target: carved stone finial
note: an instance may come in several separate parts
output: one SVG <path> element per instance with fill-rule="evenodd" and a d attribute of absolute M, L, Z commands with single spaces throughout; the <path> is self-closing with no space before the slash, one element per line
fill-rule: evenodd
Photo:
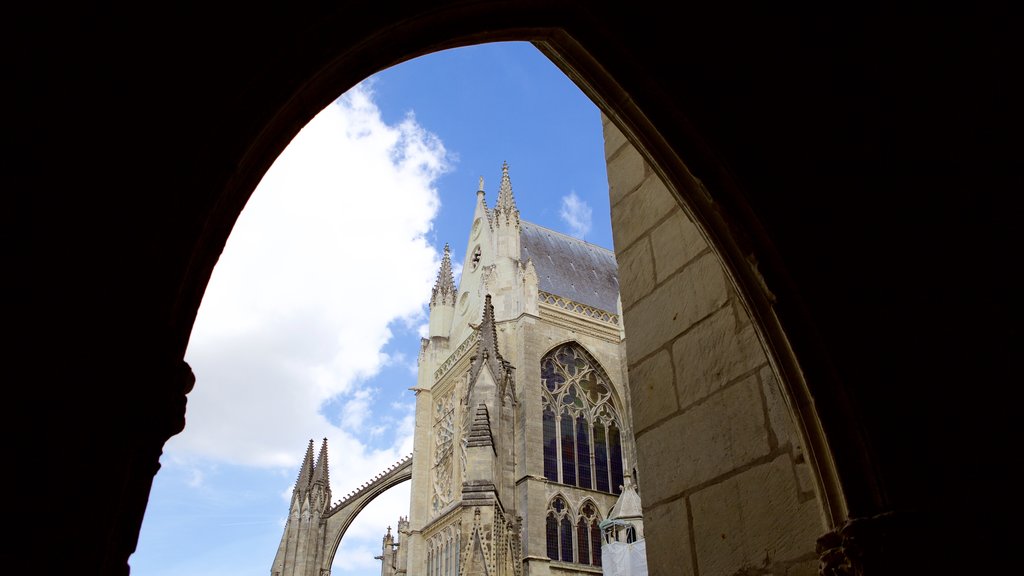
<path fill-rule="evenodd" d="M 484 191 L 484 180 L 483 176 L 479 176 L 479 182 L 478 191 Z"/>

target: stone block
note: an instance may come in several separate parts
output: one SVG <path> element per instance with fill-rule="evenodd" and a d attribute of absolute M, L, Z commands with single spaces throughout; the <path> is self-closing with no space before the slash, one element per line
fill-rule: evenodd
<path fill-rule="evenodd" d="M 633 423 L 635 431 L 643 431 L 658 421 L 677 411 L 676 395 L 670 354 L 663 350 L 631 370 L 629 382 L 631 390 Z"/>
<path fill-rule="evenodd" d="M 654 264 L 651 252 L 650 243 L 644 238 L 625 251 L 617 258 L 619 265 L 619 273 L 620 291 L 623 307 L 627 307 L 650 292 L 655 285 L 654 274 Z"/>
<path fill-rule="evenodd" d="M 799 442 L 791 412 L 788 405 L 785 401 L 779 382 L 770 366 L 765 366 L 760 372 L 764 394 L 766 400 L 770 427 L 776 438 L 779 446 L 784 446 L 788 443 L 798 446 Z"/>
<path fill-rule="evenodd" d="M 606 116 L 602 115 L 602 123 L 604 138 L 605 159 L 609 159 L 624 146 L 628 146 L 632 147 L 621 130 Z"/>
<path fill-rule="evenodd" d="M 648 574 L 655 575 L 671 575 L 688 576 L 692 575 L 693 557 L 685 499 L 681 498 L 644 511 L 644 527 L 647 550 Z"/>
<path fill-rule="evenodd" d="M 653 504 L 681 495 L 686 491 L 731 472 L 769 454 L 769 447 L 757 379 L 752 376 L 721 391 L 703 402 L 661 424 L 637 434 L 639 468 L 642 472 L 644 502 Z"/>
<path fill-rule="evenodd" d="M 616 192 L 612 192 L 613 203 L 611 208 L 613 239 L 617 251 L 628 247 L 657 223 L 666 217 L 673 211 L 681 210 L 676 200 L 657 176 L 653 175 L 643 180 L 640 175 L 641 167 L 632 169 L 636 174 L 629 175 L 630 178 L 636 177 L 637 181 L 623 179 L 622 185 L 640 185 L 634 192 L 622 195 L 621 200 L 616 201 Z M 636 153 L 632 150 L 629 157 Z"/>
<path fill-rule="evenodd" d="M 641 185 L 647 173 L 646 164 L 643 158 L 634 147 L 628 145 L 621 148 L 614 157 L 607 160 L 607 167 L 610 205 L 614 214 L 616 205 Z"/>
<path fill-rule="evenodd" d="M 710 253 L 698 259 L 656 288 L 652 293 L 624 311 L 624 325 L 628 339 L 627 353 L 631 364 L 670 342 L 699 321 L 724 305 L 728 296 L 726 280 L 723 270 L 717 259 Z M 624 293 L 628 288 L 622 287 Z"/>
<path fill-rule="evenodd" d="M 776 573 L 775 564 L 784 566 L 814 553 L 816 538 L 825 531 L 815 500 L 801 501 L 788 455 L 782 455 L 769 462 L 751 468 L 691 495 L 690 502 L 693 520 L 693 533 L 699 570 L 703 574 Z"/>
<path fill-rule="evenodd" d="M 799 462 L 794 465 L 794 469 L 796 476 L 799 489 L 802 494 L 812 495 L 816 494 L 814 479 L 810 465 L 807 463 L 806 458 L 802 458 Z"/>
<path fill-rule="evenodd" d="M 683 211 L 679 210 L 652 231 L 651 236 L 656 272 L 656 282 L 661 282 L 676 271 L 684 266 L 709 246 L 695 224 L 691 221 Z"/>
<path fill-rule="evenodd" d="M 698 401 L 746 373 L 766 363 L 766 357 L 752 326 L 748 324 L 742 330 L 737 330 L 734 308 L 728 307 L 720 309 L 673 343 L 672 353 L 675 363 L 679 402 L 682 409 Z"/>

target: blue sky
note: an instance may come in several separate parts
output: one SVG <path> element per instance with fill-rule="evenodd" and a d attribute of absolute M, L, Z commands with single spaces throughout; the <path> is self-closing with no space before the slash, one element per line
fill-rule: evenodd
<path fill-rule="evenodd" d="M 152 490 L 137 549 L 129 560 L 133 575 L 268 575 L 280 540 L 298 467 L 309 439 L 328 438 L 332 492 L 335 501 L 411 452 L 416 355 L 427 320 L 427 303 L 445 242 L 450 243 L 458 272 L 464 258 L 479 177 L 484 177 L 488 203 L 494 205 L 503 161 L 507 163 L 522 218 L 611 249 L 607 182 L 599 110 L 552 64 L 529 43 L 499 43 L 435 53 L 380 72 L 338 99 L 300 132 L 263 179 L 236 224 L 204 297 L 186 356 L 198 379 L 189 399 L 186 430 L 168 441 Z M 377 576 L 382 535 L 408 510 L 408 482 L 373 501 L 350 528 L 338 551 L 332 572 L 336 576 Z"/>

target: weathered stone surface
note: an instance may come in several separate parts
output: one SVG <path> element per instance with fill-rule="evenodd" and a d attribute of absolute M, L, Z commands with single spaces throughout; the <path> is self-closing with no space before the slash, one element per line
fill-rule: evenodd
<path fill-rule="evenodd" d="M 717 259 L 710 253 L 695 261 L 659 286 L 649 295 L 625 310 L 624 315 L 625 328 L 629 339 L 627 351 L 631 363 L 644 357 L 669 342 L 723 305 L 728 297 L 726 279 Z M 702 349 L 699 343 L 694 342 L 698 352 Z M 715 336 L 719 341 L 724 339 L 720 336 Z"/>
<path fill-rule="evenodd" d="M 650 233 L 655 263 L 656 279 L 659 283 L 692 260 L 695 256 L 707 248 L 707 243 L 696 227 L 683 211 L 679 210 L 672 215 L 669 219 L 658 226 Z"/>
<path fill-rule="evenodd" d="M 644 522 L 648 554 L 648 575 L 670 575 L 689 576 L 693 574 L 693 567 L 689 528 L 685 499 L 681 498 L 644 511 Z"/>
<path fill-rule="evenodd" d="M 754 467 L 724 481 L 706 488 L 692 495 L 690 499 L 693 518 L 693 532 L 699 569 L 702 574 L 736 574 L 745 569 L 752 573 L 774 573 L 772 566 L 776 563 L 786 563 L 804 556 L 824 529 L 816 503 L 812 500 L 801 503 L 789 457 L 783 455 L 767 463 Z"/>
<path fill-rule="evenodd" d="M 684 409 L 744 374 L 766 363 L 764 353 L 752 327 L 748 324 L 745 328 L 737 332 L 733 307 L 721 309 L 674 342 L 673 347 L 680 406 Z"/>
<path fill-rule="evenodd" d="M 619 266 L 620 290 L 623 307 L 628 307 L 651 291 L 655 285 L 654 274 L 654 265 L 649 241 L 643 239 L 624 252 L 618 259 Z"/>
<path fill-rule="evenodd" d="M 643 431 L 654 423 L 677 411 L 670 353 L 662 351 L 632 369 L 630 376 L 633 402 L 632 409 L 633 420 L 636 431 Z"/>
<path fill-rule="evenodd" d="M 817 559 L 811 559 L 809 560 L 799 561 L 787 567 L 784 572 L 785 576 L 819 576 L 818 567 L 819 567 L 819 563 Z"/>
<path fill-rule="evenodd" d="M 643 181 L 647 172 L 646 164 L 639 152 L 631 146 L 620 149 L 617 155 L 608 161 L 609 198 L 613 214 L 615 211 L 615 206 L 638 187 Z"/>
<path fill-rule="evenodd" d="M 815 494 L 815 484 L 814 479 L 810 465 L 807 463 L 806 458 L 801 457 L 800 461 L 794 466 L 800 492 L 808 495 Z"/>
<path fill-rule="evenodd" d="M 677 202 L 659 178 L 652 175 L 645 179 L 635 191 L 626 195 L 611 207 L 613 238 L 616 249 L 626 249 L 656 223 L 673 211 L 681 210 Z M 616 199 L 616 193 L 612 192 L 612 201 Z"/>
<path fill-rule="evenodd" d="M 776 438 L 779 446 L 783 446 L 789 443 L 796 445 L 800 443 L 791 414 L 780 387 L 779 382 L 770 366 L 765 366 L 760 372 L 764 395 L 766 400 L 770 427 Z"/>
<path fill-rule="evenodd" d="M 604 149 L 606 158 L 612 157 L 620 148 L 628 144 L 626 137 L 608 117 L 603 114 L 601 116 L 604 138 Z"/>
<path fill-rule="evenodd" d="M 644 502 L 654 504 L 673 497 L 767 455 L 769 448 L 757 379 L 752 376 L 746 380 L 733 385 L 710 397 L 706 401 L 655 427 L 637 434 L 637 443 Z"/>

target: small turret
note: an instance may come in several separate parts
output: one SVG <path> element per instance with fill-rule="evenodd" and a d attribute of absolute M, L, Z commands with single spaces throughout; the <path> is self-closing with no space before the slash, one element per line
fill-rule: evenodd
<path fill-rule="evenodd" d="M 458 292 L 455 286 L 449 246 L 446 242 L 439 272 L 432 293 L 430 303 L 429 338 L 447 338 L 450 333 L 456 299 Z"/>
<path fill-rule="evenodd" d="M 455 286 L 450 253 L 450 246 L 446 243 L 444 247 L 444 251 L 438 275 L 433 288 L 430 304 L 431 309 L 436 306 L 447 305 L 454 306 L 457 295 L 457 290 Z"/>

